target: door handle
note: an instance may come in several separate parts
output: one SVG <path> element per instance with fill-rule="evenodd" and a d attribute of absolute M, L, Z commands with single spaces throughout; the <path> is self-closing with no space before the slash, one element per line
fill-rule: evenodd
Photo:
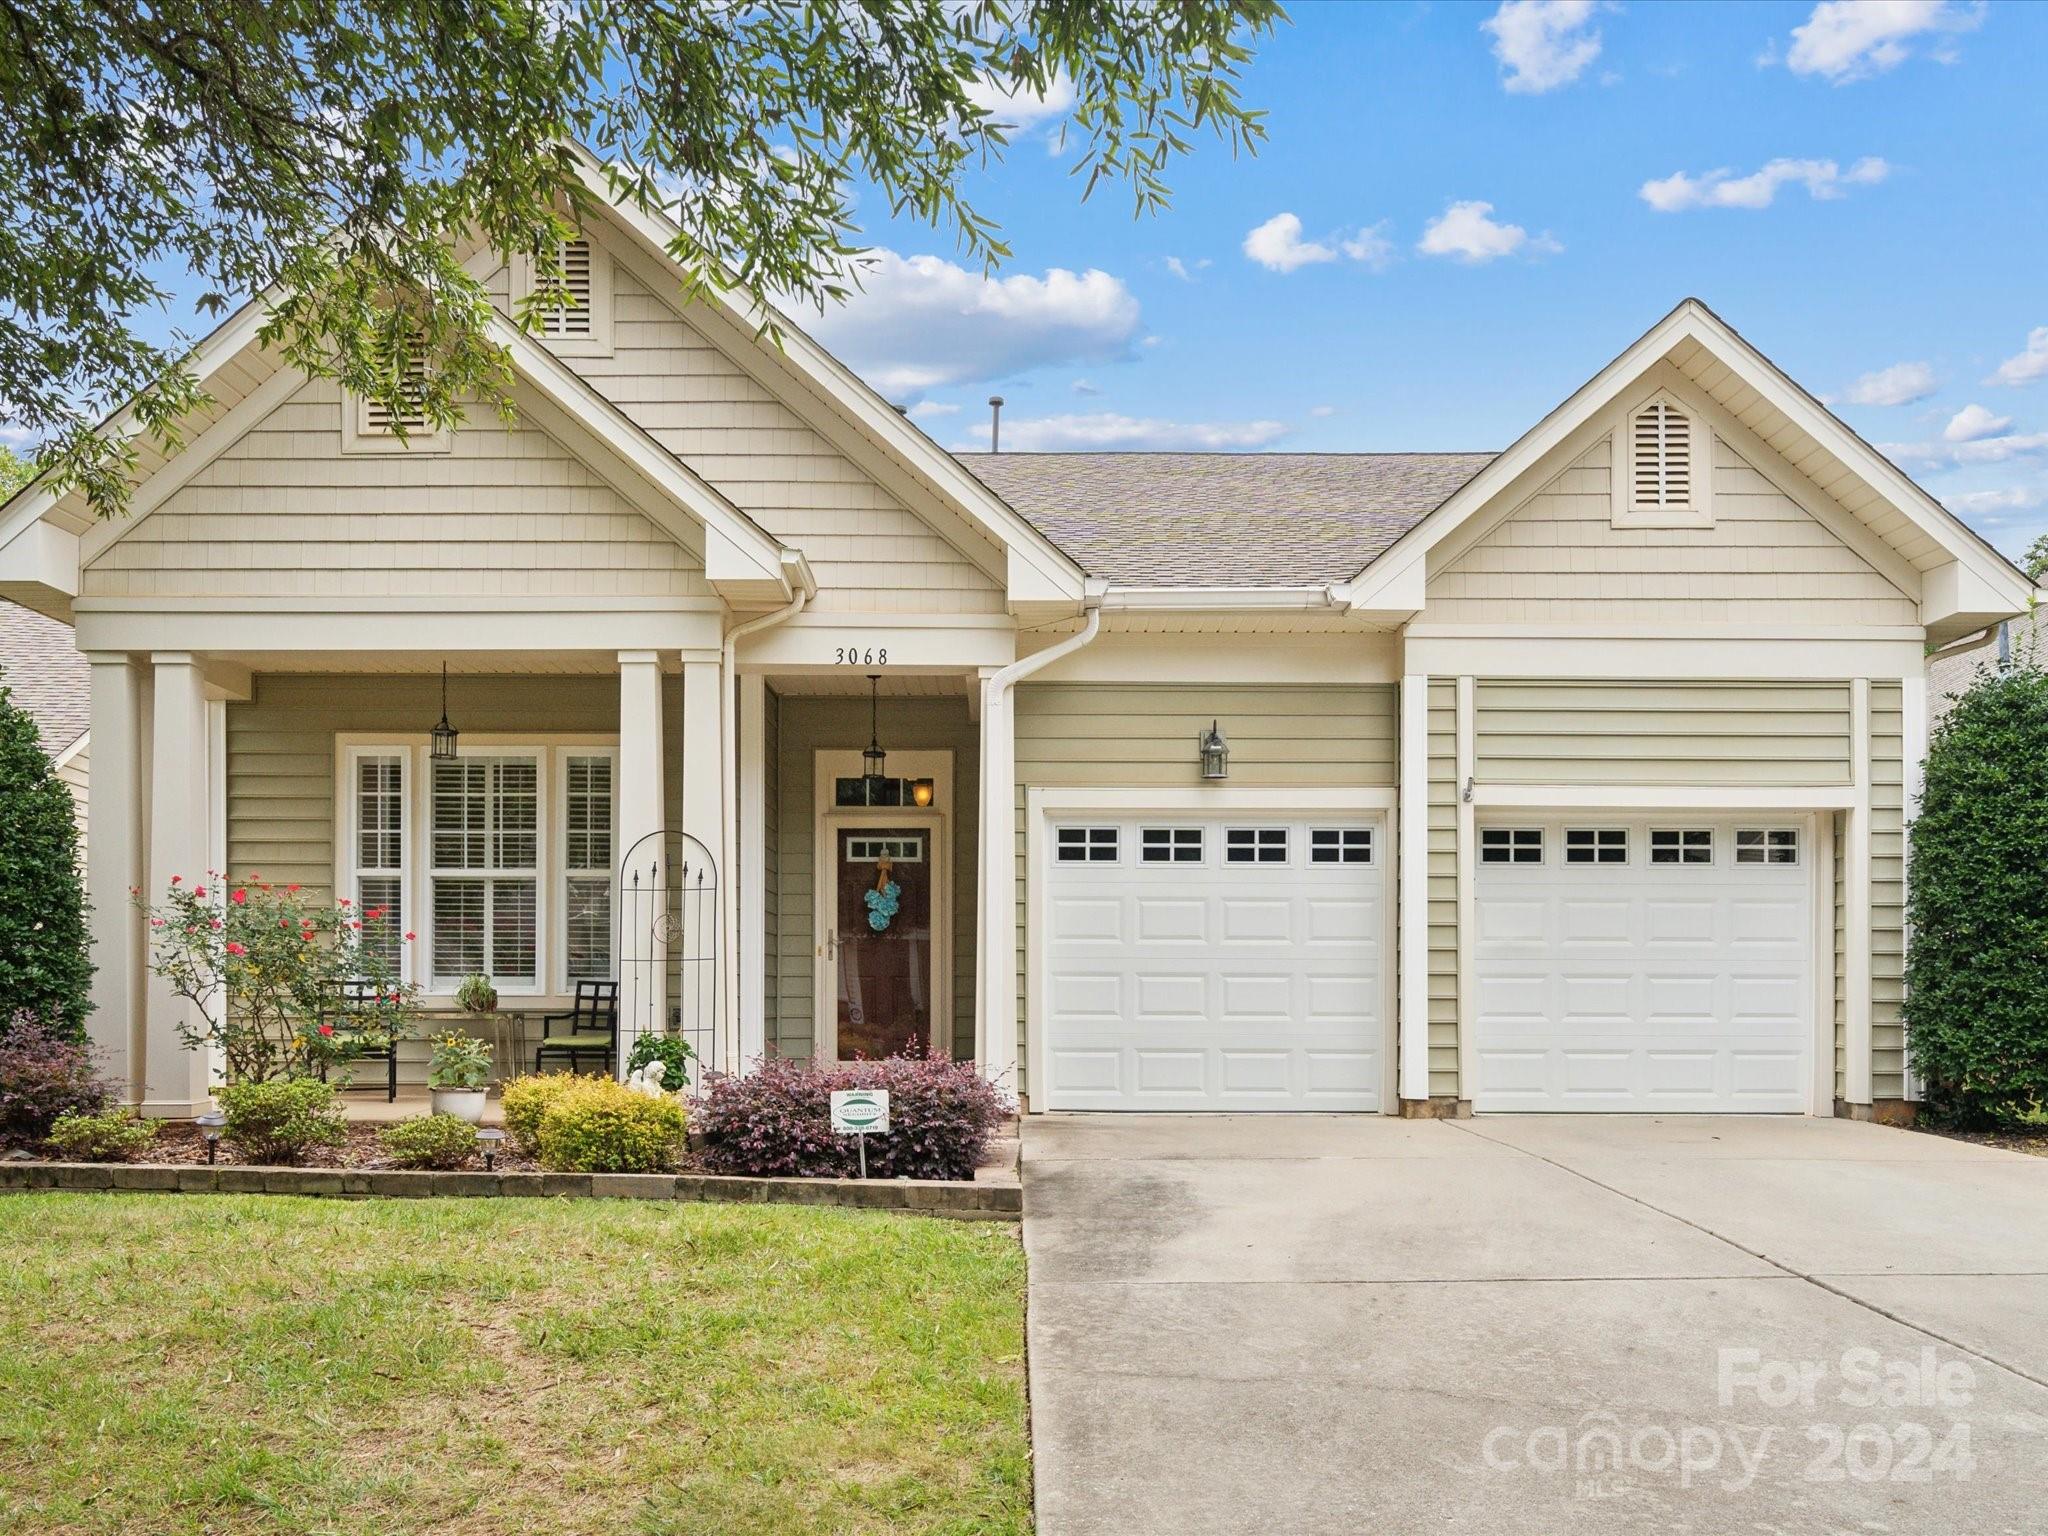
<path fill-rule="evenodd" d="M 823 953 L 827 959 L 836 959 L 837 944 L 836 939 L 836 929 L 829 929 L 823 949 Z"/>

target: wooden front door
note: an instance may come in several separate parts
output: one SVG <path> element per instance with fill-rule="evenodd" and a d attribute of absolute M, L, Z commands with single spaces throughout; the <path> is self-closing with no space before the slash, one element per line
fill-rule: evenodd
<path fill-rule="evenodd" d="M 938 992 L 937 881 L 940 875 L 938 827 L 934 824 L 834 824 L 830 824 L 832 923 L 824 946 L 830 971 L 829 1002 L 833 1009 L 837 1060 L 874 1059 L 931 1049 L 937 1022 L 944 1014 Z"/>

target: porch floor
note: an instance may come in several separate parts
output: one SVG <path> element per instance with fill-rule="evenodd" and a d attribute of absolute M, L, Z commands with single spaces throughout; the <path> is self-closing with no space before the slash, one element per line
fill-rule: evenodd
<path fill-rule="evenodd" d="M 382 1090 L 359 1089 L 344 1091 L 341 1096 L 347 1121 L 352 1124 L 382 1124 L 420 1117 L 430 1113 L 429 1090 L 423 1086 L 400 1085 L 396 1100 L 387 1100 Z M 488 1095 L 482 1124 L 496 1126 L 504 1124 L 499 1089 L 494 1086 Z"/>

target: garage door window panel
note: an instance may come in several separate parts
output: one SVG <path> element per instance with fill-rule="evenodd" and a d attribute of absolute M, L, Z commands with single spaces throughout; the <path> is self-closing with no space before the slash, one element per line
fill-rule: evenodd
<path fill-rule="evenodd" d="M 1628 863 L 1628 831 L 1624 828 L 1570 828 L 1565 831 L 1565 862 L 1569 865 L 1621 865 Z"/>
<path fill-rule="evenodd" d="M 1310 830 L 1310 863 L 1315 864 L 1370 864 L 1372 860 L 1372 832 L 1368 827 L 1319 827 Z"/>
<path fill-rule="evenodd" d="M 1714 853 L 1714 834 L 1712 828 L 1657 828 L 1650 831 L 1650 862 L 1654 865 L 1712 865 Z"/>
<path fill-rule="evenodd" d="M 1098 863 L 1114 863 L 1118 861 L 1120 840 L 1119 829 L 1113 826 L 1072 826 L 1058 828 L 1056 840 L 1056 861 L 1063 864 Z"/>
<path fill-rule="evenodd" d="M 1148 864 L 1200 864 L 1203 860 L 1203 830 L 1198 827 L 1146 827 L 1141 830 L 1141 862 Z"/>
<path fill-rule="evenodd" d="M 1736 863 L 1742 865 L 1796 865 L 1799 861 L 1799 835 L 1795 828 L 1769 828 L 1741 828 L 1736 831 L 1735 852 Z"/>
<path fill-rule="evenodd" d="M 1543 830 L 1539 828 L 1486 828 L 1481 831 L 1480 859 L 1483 864 L 1537 865 L 1543 863 Z"/>
<path fill-rule="evenodd" d="M 1226 830 L 1226 861 L 1233 864 L 1287 864 L 1289 857 L 1289 829 L 1282 827 L 1233 827 Z"/>

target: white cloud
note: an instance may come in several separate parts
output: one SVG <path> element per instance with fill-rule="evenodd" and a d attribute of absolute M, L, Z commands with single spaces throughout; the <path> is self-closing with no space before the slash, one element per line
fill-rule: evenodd
<path fill-rule="evenodd" d="M 1004 89 L 1004 84 L 985 77 L 969 84 L 964 91 L 969 100 L 992 114 L 994 120 L 1020 131 L 1028 130 L 1044 120 L 1066 115 L 1075 106 L 1076 94 L 1072 81 L 1063 75 L 1055 75 L 1042 95 L 1024 88 L 1011 92 Z"/>
<path fill-rule="evenodd" d="M 2048 452 L 2048 433 L 2003 434 L 1959 442 L 1878 444 L 1880 451 L 1896 462 L 1913 464 L 1928 469 L 1948 469 L 2036 458 Z"/>
<path fill-rule="evenodd" d="M 1312 418 L 1326 418 L 1335 414 L 1336 407 L 1327 404 L 1312 406 L 1308 413 Z"/>
<path fill-rule="evenodd" d="M 913 419 L 923 421 L 955 415 L 963 408 L 958 404 L 930 400 L 926 400 L 908 408 L 906 414 Z"/>
<path fill-rule="evenodd" d="M 2001 363 L 1987 382 L 2016 386 L 2029 384 L 2048 375 L 2048 327 L 2036 327 L 2029 332 L 2024 350 Z"/>
<path fill-rule="evenodd" d="M 1072 392 L 1079 395 L 1091 396 L 1100 395 L 1104 392 L 1102 388 L 1086 378 L 1076 378 L 1070 385 Z"/>
<path fill-rule="evenodd" d="M 2007 488 L 1953 493 L 1943 498 L 1944 505 L 1959 515 L 1976 518 L 1995 524 L 2000 520 L 1995 514 L 2035 509 L 2048 499 L 2048 493 L 2037 487 L 2015 486 Z"/>
<path fill-rule="evenodd" d="M 1902 362 L 1884 369 L 1862 375 L 1850 386 L 1844 397 L 1848 403 L 1867 406 L 1898 406 L 1924 399 L 1935 391 L 1936 382 L 1932 368 L 1926 362 Z"/>
<path fill-rule="evenodd" d="M 1360 229 L 1340 242 L 1342 253 L 1348 258 L 1362 263 L 1374 271 L 1382 271 L 1394 260 L 1394 245 L 1388 234 L 1386 220 L 1371 226 Z"/>
<path fill-rule="evenodd" d="M 1925 36 L 1938 38 L 1980 26 L 1984 13 L 1983 4 L 1966 5 L 1944 0 L 1821 0 L 1803 25 L 1794 28 L 1783 60 L 1795 75 L 1820 75 L 1838 86 L 1895 68 L 1911 55 L 1911 40 Z M 1953 62 L 1953 44 L 1939 41 L 1934 56 L 1945 62 Z"/>
<path fill-rule="evenodd" d="M 2012 417 L 1998 416 L 1980 404 L 1971 403 L 1955 414 L 1944 428 L 1943 438 L 1950 443 L 1968 442 L 2003 433 L 2012 425 Z"/>
<path fill-rule="evenodd" d="M 1273 420 L 1222 422 L 1180 422 L 1156 418 L 1136 418 L 1112 412 L 1005 420 L 1002 430 L 1003 451 L 1118 450 L 1245 450 L 1265 447 L 1287 434 L 1286 424 Z M 989 440 L 985 430 L 952 446 L 971 451 L 986 450 Z"/>
<path fill-rule="evenodd" d="M 1890 175 L 1890 165 L 1879 157 L 1864 157 L 1843 171 L 1835 160 L 1776 158 L 1751 175 L 1736 177 L 1726 168 L 1709 171 L 1696 177 L 1683 172 L 1643 182 L 1638 195 L 1656 211 L 1674 212 L 1703 207 L 1768 208 L 1781 187 L 1793 184 L 1803 185 L 1811 197 L 1821 201 L 1841 197 L 1847 187 L 1876 184 Z"/>
<path fill-rule="evenodd" d="M 1271 271 L 1290 273 L 1303 266 L 1338 260 L 1338 252 L 1332 245 L 1301 239 L 1302 223 L 1298 216 L 1290 212 L 1280 212 L 1245 235 L 1242 248 L 1245 255 Z"/>
<path fill-rule="evenodd" d="M 1450 257 L 1469 264 L 1480 264 L 1521 251 L 1555 253 L 1563 248 L 1547 234 L 1531 237 L 1522 226 L 1501 223 L 1492 218 L 1493 204 L 1482 201 L 1452 202 L 1443 214 L 1428 223 L 1416 249 L 1425 255 Z"/>
<path fill-rule="evenodd" d="M 992 279 L 935 256 L 908 256 L 880 249 L 862 274 L 860 291 L 808 320 L 813 335 L 886 395 L 911 394 L 945 386 L 1004 377 L 1040 366 L 1117 358 L 1127 354 L 1139 323 L 1139 303 L 1120 279 L 1095 268 L 1079 273 L 1053 267 L 1040 276 L 1020 274 Z"/>
<path fill-rule="evenodd" d="M 1493 16 L 1481 23 L 1481 29 L 1493 36 L 1492 52 L 1504 70 L 1503 88 L 1512 93 L 1544 93 L 1575 81 L 1601 52 L 1601 36 L 1591 25 L 1596 8 L 1592 0 L 1505 0 Z"/>
<path fill-rule="evenodd" d="M 1191 262 L 1185 261 L 1180 256 L 1170 255 L 1165 258 L 1163 263 L 1169 273 L 1180 280 L 1191 283 L 1196 280 L 1195 274 L 1210 267 L 1213 263 L 1211 259 L 1206 257 L 1197 259 Z"/>

